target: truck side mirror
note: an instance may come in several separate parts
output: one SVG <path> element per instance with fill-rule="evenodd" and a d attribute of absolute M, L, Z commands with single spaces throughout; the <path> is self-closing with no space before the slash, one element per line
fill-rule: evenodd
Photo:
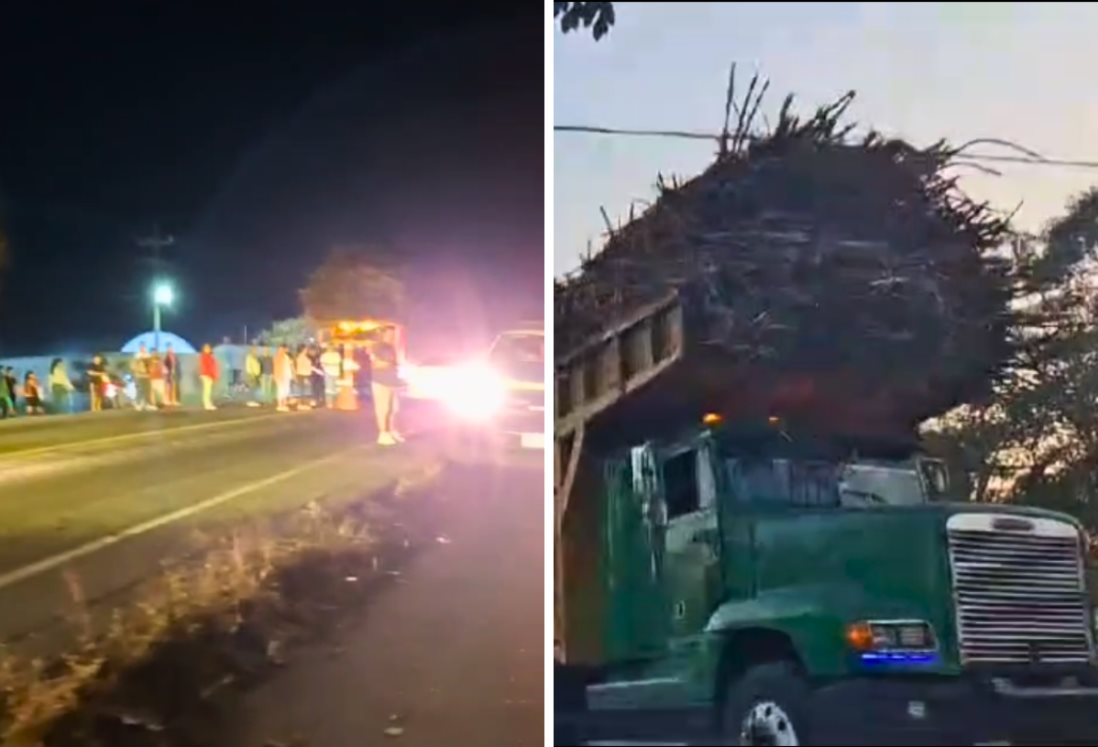
<path fill-rule="evenodd" d="M 921 475 L 928 498 L 932 500 L 945 494 L 949 487 L 948 471 L 943 460 L 923 458 L 919 464 Z"/>

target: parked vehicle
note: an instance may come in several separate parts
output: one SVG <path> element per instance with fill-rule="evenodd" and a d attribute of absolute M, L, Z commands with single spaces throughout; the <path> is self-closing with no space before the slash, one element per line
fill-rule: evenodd
<path fill-rule="evenodd" d="M 435 401 L 441 405 L 441 415 L 449 419 L 449 425 L 458 428 L 472 439 L 512 447 L 544 450 L 545 439 L 544 332 L 539 326 L 529 325 L 501 332 L 485 352 L 469 360 L 452 363 L 433 361 L 416 364 L 406 363 L 402 371 L 409 399 L 422 402 Z"/>

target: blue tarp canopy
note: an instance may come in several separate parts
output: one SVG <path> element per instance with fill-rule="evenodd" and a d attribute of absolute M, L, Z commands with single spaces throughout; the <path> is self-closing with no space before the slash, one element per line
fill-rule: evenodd
<path fill-rule="evenodd" d="M 178 354 L 190 354 L 198 352 L 191 344 L 181 337 L 171 332 L 161 331 L 159 335 L 159 352 L 164 352 L 168 344 L 172 345 L 174 351 Z M 122 347 L 121 353 L 132 354 L 137 352 L 141 344 L 145 344 L 147 351 L 152 352 L 156 347 L 156 332 L 148 331 L 135 336 Z"/>

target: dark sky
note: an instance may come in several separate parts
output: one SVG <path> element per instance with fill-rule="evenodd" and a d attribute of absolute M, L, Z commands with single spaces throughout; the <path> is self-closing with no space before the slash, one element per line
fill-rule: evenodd
<path fill-rule="evenodd" d="M 485 13 L 465 4 L 362 3 L 335 12 L 322 3 L 298 4 L 300 15 L 272 13 L 253 3 L 202 13 L 183 3 L 75 4 L 92 10 L 59 12 L 59 4 L 19 4 L 27 8 L 47 6 L 38 18 L 6 5 L 0 35 L 0 222 L 9 237 L 10 251 L 0 275 L 0 355 L 114 346 L 151 324 L 147 290 L 155 270 L 134 241 L 158 227 L 177 240 L 164 254 L 181 299 L 163 326 L 198 342 L 265 326 L 271 319 L 299 313 L 296 290 L 333 245 L 387 245 L 410 267 L 408 286 L 422 338 L 461 334 L 467 326 L 493 327 L 541 311 L 543 280 L 543 7 L 537 3 L 513 3 Z"/>

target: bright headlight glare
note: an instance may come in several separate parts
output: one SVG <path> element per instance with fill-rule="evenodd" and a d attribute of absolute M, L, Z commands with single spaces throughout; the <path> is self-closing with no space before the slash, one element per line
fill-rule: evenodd
<path fill-rule="evenodd" d="M 495 416 L 504 405 L 506 394 L 506 386 L 499 374 L 486 365 L 474 364 L 455 370 L 448 387 L 445 399 L 448 408 L 456 414 L 468 420 L 486 420 Z"/>

